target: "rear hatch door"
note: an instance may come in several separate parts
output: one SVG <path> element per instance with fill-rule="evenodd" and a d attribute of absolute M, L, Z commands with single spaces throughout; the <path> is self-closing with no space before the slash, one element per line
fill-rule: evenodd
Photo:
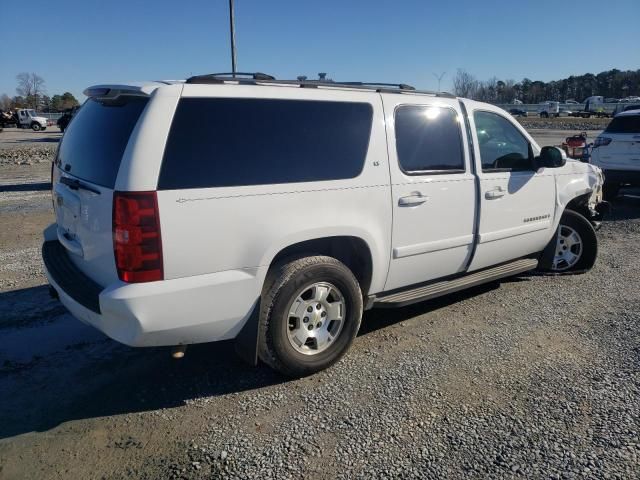
<path fill-rule="evenodd" d="M 101 285 L 106 286 L 118 279 L 113 250 L 112 227 L 113 193 L 121 161 L 133 130 L 148 102 L 148 97 L 137 95 L 121 95 L 111 99 L 90 98 L 79 110 L 68 127 L 62 139 L 55 162 L 52 180 L 58 239 L 67 250 L 72 261 L 81 271 Z"/>
<path fill-rule="evenodd" d="M 599 160 L 604 168 L 615 170 L 640 170 L 640 115 L 618 115 L 612 121 L 607 128 L 600 136 L 612 140 L 609 144 L 598 147 Z"/>

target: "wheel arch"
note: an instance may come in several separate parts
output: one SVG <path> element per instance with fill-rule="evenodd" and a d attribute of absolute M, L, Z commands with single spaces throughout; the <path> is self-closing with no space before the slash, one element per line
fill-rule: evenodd
<path fill-rule="evenodd" d="M 337 259 L 346 265 L 353 273 L 360 285 L 363 295 L 367 295 L 371 290 L 374 269 L 372 252 L 368 242 L 359 236 L 347 235 L 338 235 L 333 236 L 313 238 L 296 242 L 280 249 L 273 257 L 269 264 L 269 268 L 293 258 L 310 255 L 326 255 Z"/>
<path fill-rule="evenodd" d="M 588 192 L 577 196 L 568 202 L 565 207 L 562 213 L 567 210 L 571 210 L 581 215 L 590 222 L 590 212 L 588 204 L 591 193 L 592 192 Z"/>

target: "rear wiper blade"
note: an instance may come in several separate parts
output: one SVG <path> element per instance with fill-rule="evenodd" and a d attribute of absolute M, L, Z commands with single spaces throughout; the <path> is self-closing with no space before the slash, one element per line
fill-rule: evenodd
<path fill-rule="evenodd" d="M 98 190 L 84 183 L 79 181 L 78 179 L 74 179 L 66 177 L 60 177 L 60 183 L 67 185 L 70 189 L 75 190 L 83 190 L 91 192 L 99 195 L 102 193 Z"/>

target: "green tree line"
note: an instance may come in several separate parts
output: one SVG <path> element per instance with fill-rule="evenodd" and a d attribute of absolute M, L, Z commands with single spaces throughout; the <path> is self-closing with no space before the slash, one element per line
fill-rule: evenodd
<path fill-rule="evenodd" d="M 525 78 L 520 83 L 510 79 L 502 80 L 495 77 L 485 81 L 479 81 L 471 74 L 463 70 L 459 69 L 453 81 L 455 95 L 492 103 L 511 103 L 516 99 L 528 104 L 533 104 L 548 100 L 558 101 L 562 102 L 569 99 L 581 102 L 589 96 L 600 95 L 606 98 L 621 99 L 630 96 L 640 96 L 640 70 L 630 70 L 624 71 L 613 69 L 596 74 L 590 73 L 547 82 Z"/>

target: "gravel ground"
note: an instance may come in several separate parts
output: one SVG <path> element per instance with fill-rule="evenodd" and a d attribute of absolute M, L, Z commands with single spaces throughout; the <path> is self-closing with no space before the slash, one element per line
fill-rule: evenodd
<path fill-rule="evenodd" d="M 227 478 L 443 478 L 527 477 L 532 478 L 638 478 L 640 474 L 640 338 L 638 331 L 640 300 L 636 283 L 640 249 L 635 241 L 640 233 L 640 222 L 635 218 L 606 224 L 601 232 L 602 250 L 597 268 L 588 275 L 568 277 L 525 277 L 503 284 L 501 288 L 462 296 L 457 303 L 428 303 L 397 313 L 398 323 L 359 338 L 357 349 L 335 368 L 306 380 L 235 396 L 233 412 L 218 412 L 211 408 L 212 398 L 204 397 L 192 403 L 214 414 L 206 423 L 206 430 L 189 449 L 189 460 L 174 470 L 187 478 L 204 478 L 213 473 Z M 388 312 L 372 312 L 366 320 L 375 324 L 386 323 Z M 635 199 L 629 206 L 637 211 L 640 205 Z"/>
<path fill-rule="evenodd" d="M 183 361 L 171 361 L 167 349 L 132 349 L 119 345 L 72 318 L 59 304 L 48 297 L 38 253 L 41 231 L 51 220 L 47 162 L 30 164 L 0 163 L 0 338 L 0 478 L 51 479 L 82 478 L 110 479 L 205 478 L 640 478 L 640 292 L 637 285 L 640 262 L 640 191 L 626 191 L 599 232 L 600 250 L 598 263 L 589 274 L 558 277 L 527 275 L 406 308 L 366 312 L 360 333 L 347 357 L 332 369 L 301 380 L 286 380 L 263 366 L 254 369 L 241 364 L 228 343 L 190 347 Z M 0 151 L 33 146 L 34 141 L 7 147 L 4 137 L 0 134 Z"/>

